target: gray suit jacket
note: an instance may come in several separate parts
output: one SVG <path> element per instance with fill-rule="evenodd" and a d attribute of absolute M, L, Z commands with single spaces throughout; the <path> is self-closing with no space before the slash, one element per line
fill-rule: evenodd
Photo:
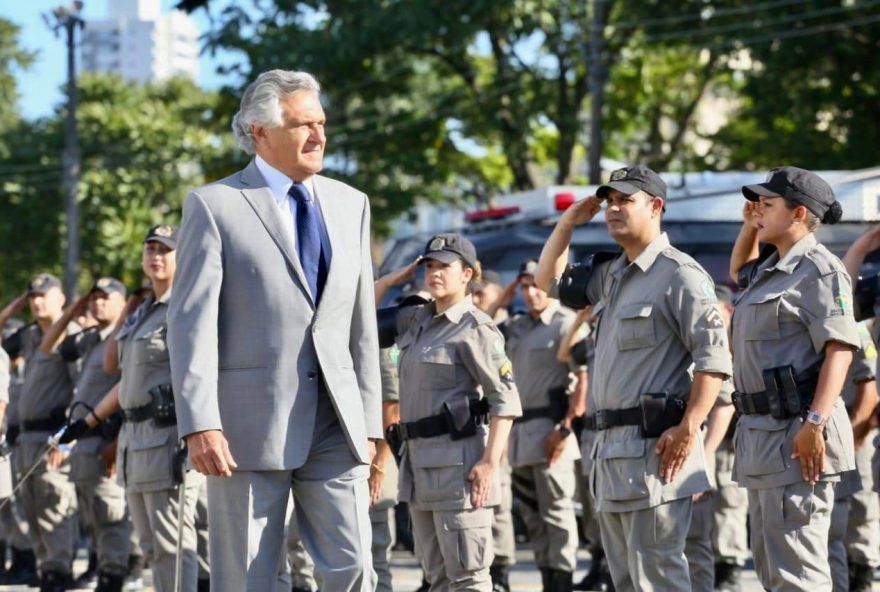
<path fill-rule="evenodd" d="M 199 431 L 222 429 L 240 470 L 284 470 L 297 468 L 306 461 L 312 436 L 319 385 L 322 375 L 354 456 L 368 463 L 367 438 L 382 438 L 380 375 L 370 244 L 369 202 L 364 194 L 340 182 L 316 175 L 314 183 L 331 246 L 332 258 L 320 304 L 315 308 L 297 253 L 270 189 L 253 161 L 241 172 L 191 192 L 184 201 L 182 226 L 178 236 L 177 271 L 168 316 L 168 339 L 180 437 Z"/>

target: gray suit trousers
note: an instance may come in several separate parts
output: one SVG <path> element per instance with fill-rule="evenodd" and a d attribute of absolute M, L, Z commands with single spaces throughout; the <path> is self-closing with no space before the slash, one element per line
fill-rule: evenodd
<path fill-rule="evenodd" d="M 337 592 L 371 592 L 376 587 L 376 577 L 372 567 L 368 485 L 369 467 L 354 457 L 327 394 L 320 393 L 311 447 L 305 464 L 291 471 L 235 471 L 231 477 L 208 477 L 208 497 L 212 592 L 267 592 L 279 589 L 279 576 L 286 562 L 285 519 L 291 488 L 302 542 L 315 563 L 316 576 L 320 589 Z"/>

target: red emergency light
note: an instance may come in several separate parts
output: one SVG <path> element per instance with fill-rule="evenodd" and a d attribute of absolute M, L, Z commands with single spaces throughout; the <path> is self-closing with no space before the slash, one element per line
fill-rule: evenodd
<path fill-rule="evenodd" d="M 555 209 L 559 212 L 564 211 L 576 202 L 576 196 L 572 193 L 557 193 L 554 197 Z"/>
<path fill-rule="evenodd" d="M 520 212 L 520 208 L 515 206 L 514 207 L 496 208 L 471 212 L 467 213 L 464 219 L 468 222 L 476 222 L 503 218 Z"/>

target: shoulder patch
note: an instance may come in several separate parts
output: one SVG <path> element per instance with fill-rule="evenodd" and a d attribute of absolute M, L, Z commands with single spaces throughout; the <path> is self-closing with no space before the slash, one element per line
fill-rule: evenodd
<path fill-rule="evenodd" d="M 509 360 L 505 360 L 505 361 L 500 367 L 498 371 L 501 380 L 507 383 L 513 383 L 514 381 L 513 368 L 512 364 Z"/>

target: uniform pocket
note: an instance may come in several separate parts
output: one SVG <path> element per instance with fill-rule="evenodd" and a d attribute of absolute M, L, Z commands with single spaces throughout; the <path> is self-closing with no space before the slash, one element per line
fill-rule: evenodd
<path fill-rule="evenodd" d="M 174 447 L 170 441 L 170 434 L 160 432 L 131 443 L 127 449 L 126 466 L 126 483 L 133 486 L 160 489 L 168 488 L 173 486 L 173 465 Z"/>
<path fill-rule="evenodd" d="M 744 335 L 745 340 L 749 341 L 764 340 L 775 340 L 780 338 L 779 311 L 781 294 L 772 294 L 764 297 L 761 301 L 751 304 L 742 312 L 747 315 L 748 321 L 745 325 L 747 328 Z"/>
<path fill-rule="evenodd" d="M 595 486 L 600 498 L 615 501 L 627 501 L 643 498 L 649 495 L 649 491 L 646 478 L 647 474 L 646 441 L 639 439 L 626 441 L 610 442 L 599 445 L 596 458 L 596 482 Z"/>
<path fill-rule="evenodd" d="M 445 446 L 421 447 L 417 450 L 410 450 L 409 458 L 412 469 L 416 502 L 429 503 L 458 501 L 466 496 L 463 451 L 460 446 L 453 444 L 446 444 Z"/>
<path fill-rule="evenodd" d="M 153 364 L 162 364 L 167 363 L 169 359 L 169 355 L 166 338 L 167 334 L 167 328 L 164 324 L 153 331 L 139 338 L 136 342 L 136 347 L 141 350 L 142 355 L 138 356 L 138 360 L 142 363 Z"/>
<path fill-rule="evenodd" d="M 758 476 L 774 474 L 787 470 L 784 450 L 787 434 L 788 423 L 779 424 L 776 419 L 763 424 L 746 426 L 741 423 L 737 429 L 737 444 L 736 448 L 737 464 L 741 466 L 744 474 L 750 476 Z"/>
<path fill-rule="evenodd" d="M 438 346 L 422 352 L 419 358 L 420 362 L 425 365 L 424 378 L 422 383 L 426 389 L 448 389 L 456 387 L 456 375 L 455 356 L 454 349 L 448 346 Z"/>
<path fill-rule="evenodd" d="M 653 308 L 652 303 L 637 303 L 623 306 L 618 314 L 619 323 L 618 336 L 618 346 L 621 351 L 654 346 L 656 341 L 654 322 L 652 314 Z"/>
<path fill-rule="evenodd" d="M 468 571 L 474 571 L 488 568 L 493 559 L 492 536 L 493 510 L 488 507 L 466 511 L 445 514 L 443 519 L 444 529 L 457 534 L 456 541 L 459 561 L 462 568 Z"/>

